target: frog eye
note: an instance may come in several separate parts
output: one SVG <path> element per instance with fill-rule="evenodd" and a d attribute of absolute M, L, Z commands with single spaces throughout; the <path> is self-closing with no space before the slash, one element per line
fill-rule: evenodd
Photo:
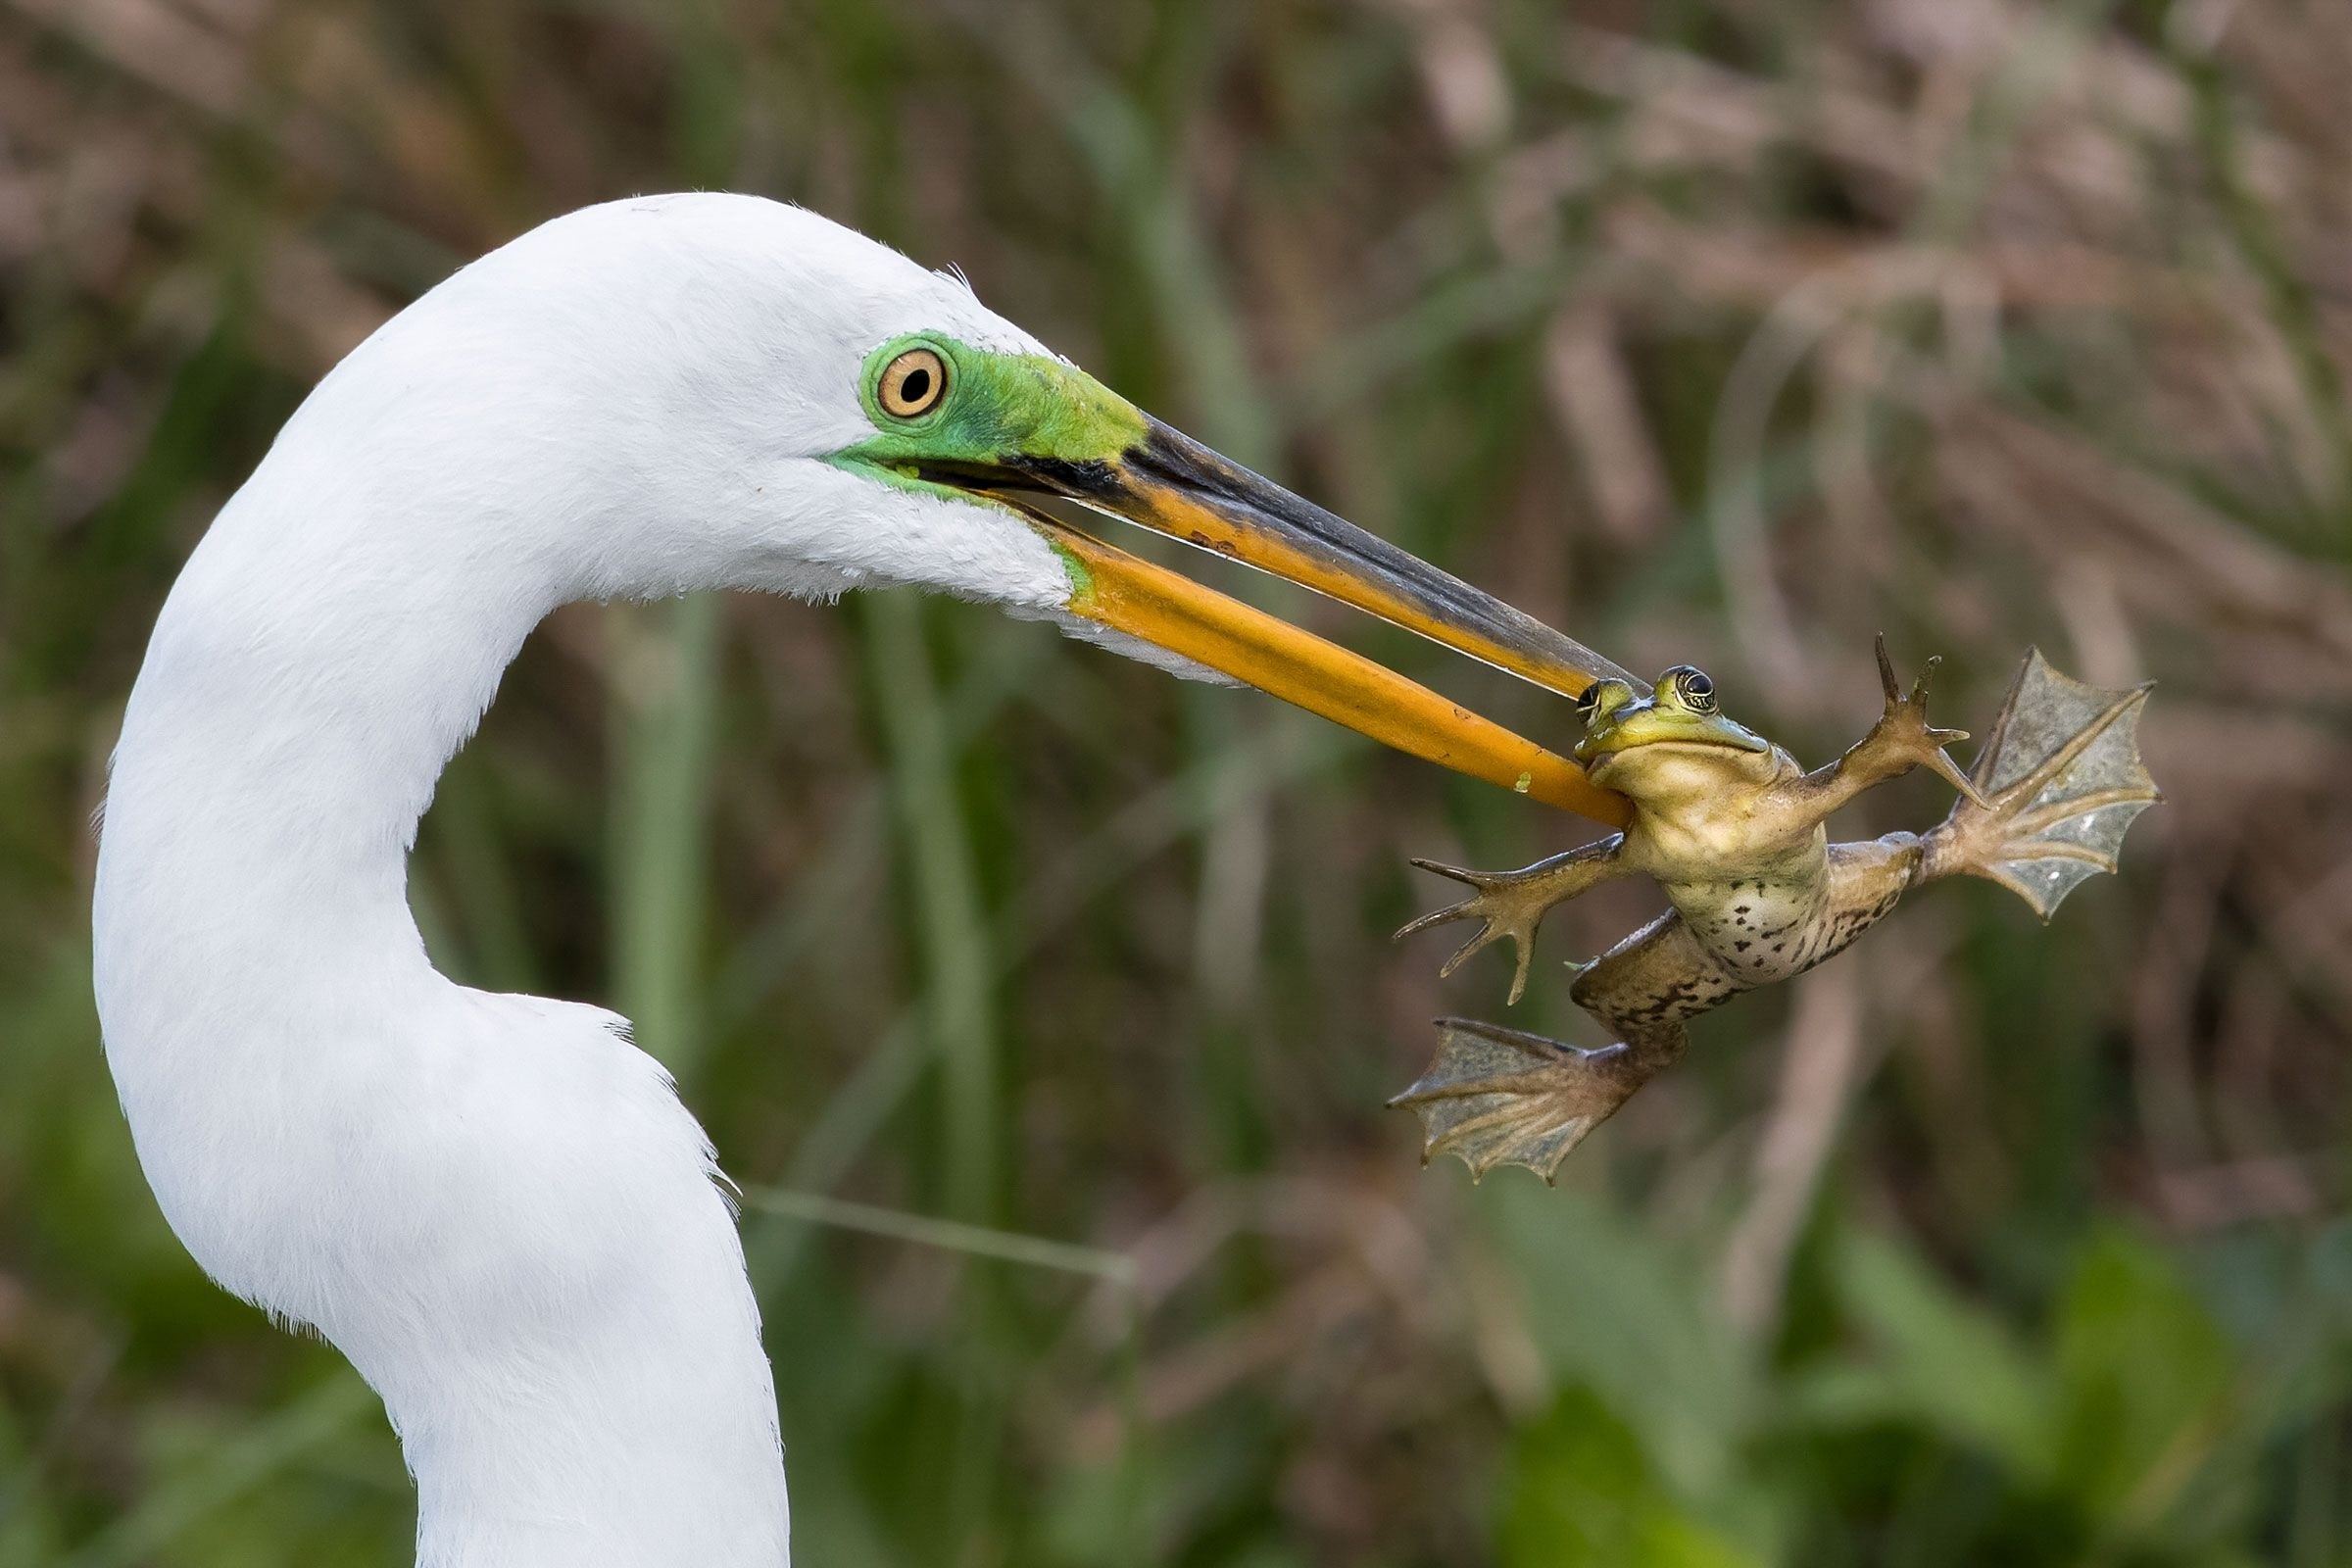
<path fill-rule="evenodd" d="M 1605 721 L 1611 713 L 1635 698 L 1634 690 L 1624 681 L 1611 678 L 1596 681 L 1576 698 L 1577 710 L 1588 731 L 1595 724 Z"/>
<path fill-rule="evenodd" d="M 1678 666 L 1671 674 L 1675 691 L 1684 704 L 1694 712 L 1704 714 L 1716 712 L 1717 705 L 1714 683 L 1705 672 L 1693 666 Z"/>

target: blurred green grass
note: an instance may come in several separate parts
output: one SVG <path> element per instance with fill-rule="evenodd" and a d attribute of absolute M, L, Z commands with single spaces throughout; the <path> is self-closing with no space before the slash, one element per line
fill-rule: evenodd
<path fill-rule="evenodd" d="M 2352 1226 L 2344 1222 L 2344 1053 L 2352 1017 L 2352 439 L 2340 384 L 2352 336 L 2352 40 L 2320 4 L 1421 0 L 1096 5 L 605 0 L 0 0 L 0 1565 L 404 1562 L 413 1510 L 382 1416 L 327 1349 L 281 1334 L 203 1281 L 155 1213 L 113 1102 L 87 995 L 88 827 L 121 702 L 176 564 L 317 373 L 405 298 L 539 218 L 630 190 L 723 185 L 801 201 L 973 277 L 984 297 L 1153 410 L 1635 664 L 1707 663 L 1735 711 L 1820 759 L 1871 714 L 1870 634 L 1952 659 L 1946 712 L 1982 724 L 2026 642 L 2093 680 L 2162 679 L 2148 750 L 2172 800 L 2046 933 L 1995 889 L 1939 890 L 1835 966 L 1705 1021 L 1693 1056 L 1576 1156 L 1560 1190 L 1415 1167 L 1411 1121 L 1378 1107 L 1420 1064 L 1435 1012 L 1499 1008 L 1500 958 L 1437 985 L 1437 951 L 1384 936 L 1435 897 L 1405 856 L 1511 864 L 1563 846 L 1577 828 L 1245 695 L 1195 690 L 973 609 L 886 594 L 833 611 L 739 601 L 567 610 L 530 645 L 423 827 L 414 896 L 435 954 L 463 979 L 605 1001 L 632 1012 L 752 1195 L 744 1229 L 777 1367 L 803 1559 L 829 1564 L 2351 1564 Z M 1539 737 L 1567 733 L 1558 704 L 1318 607 L 1271 599 Z M 1644 907 L 1634 893 L 1555 915 L 1548 957 L 1593 952 Z M 1560 986 L 1539 984 L 1515 1021 L 1583 1038 Z M 1941 809 L 1924 781 L 1859 812 L 1874 831 Z"/>

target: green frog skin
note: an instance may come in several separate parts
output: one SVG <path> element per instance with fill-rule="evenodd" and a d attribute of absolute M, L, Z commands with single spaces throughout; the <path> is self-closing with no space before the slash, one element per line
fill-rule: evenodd
<path fill-rule="evenodd" d="M 1442 1019 L 1440 1053 L 1429 1073 L 1394 1102 L 1423 1115 L 1427 1153 L 1458 1152 L 1478 1175 L 1497 1163 L 1525 1163 L 1548 1177 L 1574 1146 L 1688 1047 L 1687 1021 L 1747 991 L 1794 976 L 1844 950 L 1919 882 L 1958 872 L 1984 876 L 2016 890 L 2045 917 L 2082 877 L 2112 866 L 2125 827 L 2157 795 L 2138 759 L 2134 725 L 2148 688 L 2107 693 L 2067 679 L 2031 655 L 1972 779 L 1943 751 L 1966 734 L 1927 723 L 1927 691 L 1935 661 L 1906 695 L 1896 681 L 1882 638 L 1878 651 L 1886 710 L 1867 735 L 1834 763 L 1806 772 L 1786 751 L 1721 713 L 1710 677 L 1688 664 L 1667 670 L 1646 693 L 1616 679 L 1595 683 L 1580 701 L 1587 732 L 1573 754 L 1594 782 L 1627 797 L 1633 813 L 1624 832 L 1514 872 L 1481 873 L 1420 860 L 1414 863 L 1471 886 L 1472 897 L 1408 924 L 1399 938 L 1443 922 L 1478 918 L 1482 929 L 1444 965 L 1446 974 L 1489 944 L 1509 937 L 1518 956 L 1509 1000 L 1525 991 L 1538 924 L 1553 906 L 1632 872 L 1654 879 L 1670 908 L 1578 971 L 1570 996 L 1617 1040 L 1592 1052 L 1469 1019 Z M 1831 844 L 1826 819 L 1859 795 L 1924 764 L 1962 793 L 1948 820 L 1929 833 Z"/>

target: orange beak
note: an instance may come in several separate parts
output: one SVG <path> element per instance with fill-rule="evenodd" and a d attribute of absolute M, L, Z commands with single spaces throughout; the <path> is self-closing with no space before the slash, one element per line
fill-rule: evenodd
<path fill-rule="evenodd" d="M 1579 765 L 1358 655 L 1180 575 L 1112 547 L 1034 505 L 1030 498 L 1047 493 L 1208 549 L 1340 600 L 1558 693 L 1574 696 L 1600 678 L 1631 679 L 1613 663 L 1523 613 L 1225 459 L 1156 420 L 1147 420 L 1148 438 L 1113 462 L 1077 464 L 1032 460 L 952 473 L 933 466 L 929 474 L 1011 505 L 1026 514 L 1071 565 L 1071 612 L 1192 660 L 1411 755 L 1617 827 L 1630 818 L 1625 798 L 1592 784 Z"/>

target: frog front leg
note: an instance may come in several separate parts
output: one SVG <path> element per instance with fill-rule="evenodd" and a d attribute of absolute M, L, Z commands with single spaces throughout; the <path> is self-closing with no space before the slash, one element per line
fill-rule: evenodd
<path fill-rule="evenodd" d="M 1412 920 L 1396 934 L 1397 941 L 1444 922 L 1479 918 L 1483 928 L 1448 958 L 1441 968 L 1441 977 L 1449 976 L 1465 959 L 1499 938 L 1507 937 L 1514 943 L 1516 966 L 1508 1001 L 1515 1004 L 1524 992 L 1532 964 L 1536 930 L 1549 908 L 1626 871 L 1619 858 L 1624 836 L 1614 835 L 1514 871 L 1489 873 L 1469 870 L 1422 858 L 1413 858 L 1412 864 L 1464 883 L 1475 890 L 1471 898 Z"/>
<path fill-rule="evenodd" d="M 1976 787 L 1943 748 L 1968 738 L 1967 731 L 1931 726 L 1927 719 L 1928 692 L 1940 659 L 1931 657 L 1907 695 L 1895 675 L 1883 633 L 1876 639 L 1875 652 L 1885 697 L 1885 710 L 1868 734 L 1833 763 L 1814 770 L 1783 788 L 1781 805 L 1806 825 L 1820 822 L 1856 797 L 1924 763 L 1970 800 L 1984 804 Z"/>

